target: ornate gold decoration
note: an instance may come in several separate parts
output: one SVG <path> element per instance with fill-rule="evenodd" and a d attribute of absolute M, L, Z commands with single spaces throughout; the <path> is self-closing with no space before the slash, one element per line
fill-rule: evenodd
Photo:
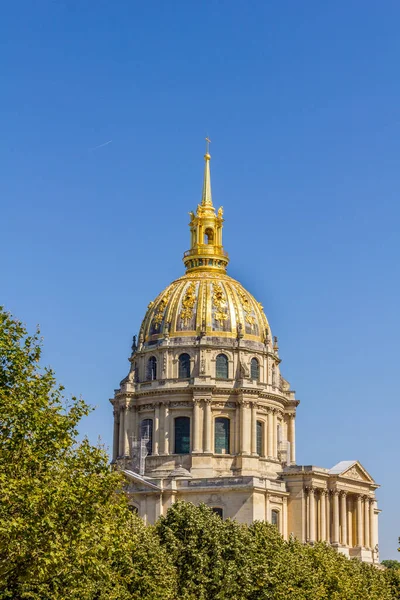
<path fill-rule="evenodd" d="M 190 283 L 186 289 L 185 295 L 182 300 L 182 306 L 180 315 L 182 322 L 186 325 L 188 324 L 193 315 L 193 309 L 196 302 L 196 286 L 194 283 Z"/>
<path fill-rule="evenodd" d="M 221 285 L 218 283 L 214 283 L 213 286 L 213 298 L 212 296 L 213 305 L 216 309 L 215 318 L 219 323 L 221 327 L 223 325 L 224 321 L 228 319 L 227 310 L 227 304 Z"/>
<path fill-rule="evenodd" d="M 161 299 L 161 300 L 157 306 L 157 308 L 153 318 L 153 325 L 156 332 L 159 328 L 164 316 L 164 313 L 169 301 L 169 299 L 172 293 L 172 289 L 170 288 Z"/>
<path fill-rule="evenodd" d="M 253 312 L 253 308 L 249 299 L 247 295 L 239 288 L 237 288 L 237 292 L 240 298 L 242 307 L 245 314 L 245 321 L 252 327 L 253 327 L 256 321 L 255 317 L 250 313 Z"/>

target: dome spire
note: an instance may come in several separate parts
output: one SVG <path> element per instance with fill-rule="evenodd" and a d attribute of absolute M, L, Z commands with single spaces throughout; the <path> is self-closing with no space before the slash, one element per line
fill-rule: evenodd
<path fill-rule="evenodd" d="M 204 176 L 201 206 L 208 206 L 213 207 L 212 201 L 211 186 L 210 171 L 210 167 L 209 163 L 210 163 L 211 156 L 209 152 L 209 145 L 212 141 L 206 136 L 206 152 L 204 156 L 205 162 Z"/>
<path fill-rule="evenodd" d="M 217 271 L 221 271 L 225 272 L 229 259 L 228 254 L 224 251 L 222 243 L 223 211 L 223 207 L 220 207 L 216 213 L 212 203 L 211 192 L 210 170 L 209 163 L 211 157 L 209 153 L 209 147 L 210 139 L 206 138 L 206 146 L 204 179 L 201 204 L 198 204 L 196 212 L 189 212 L 191 219 L 189 224 L 191 237 L 191 245 L 189 250 L 184 253 L 183 261 L 188 272 L 199 270 Z"/>

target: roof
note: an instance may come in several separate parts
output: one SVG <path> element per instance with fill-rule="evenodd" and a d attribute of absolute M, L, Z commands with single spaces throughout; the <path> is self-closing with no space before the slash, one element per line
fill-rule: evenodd
<path fill-rule="evenodd" d="M 353 465 L 357 464 L 358 461 L 354 460 L 348 460 L 346 461 L 341 461 L 334 466 L 329 470 L 329 474 L 332 475 L 340 474 L 342 473 L 353 466 Z"/>

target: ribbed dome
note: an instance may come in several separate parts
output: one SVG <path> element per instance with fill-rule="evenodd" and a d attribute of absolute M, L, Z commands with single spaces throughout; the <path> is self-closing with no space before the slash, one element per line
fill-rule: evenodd
<path fill-rule="evenodd" d="M 269 325 L 262 306 L 240 283 L 223 273 L 204 270 L 188 273 L 170 284 L 149 306 L 141 328 L 144 343 L 153 341 L 168 335 L 172 338 L 179 337 L 201 335 L 223 337 L 241 337 L 254 341 L 265 342 L 266 336 L 270 337 Z"/>

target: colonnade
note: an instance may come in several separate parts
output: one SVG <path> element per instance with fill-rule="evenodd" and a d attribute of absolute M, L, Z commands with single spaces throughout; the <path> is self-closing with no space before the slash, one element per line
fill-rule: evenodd
<path fill-rule="evenodd" d="M 244 401 L 237 403 L 227 410 L 220 410 L 218 401 L 214 407 L 211 398 L 193 399 L 193 410 L 189 413 L 192 419 L 191 430 L 191 443 L 192 453 L 214 453 L 213 432 L 213 416 L 224 416 L 230 420 L 230 454 L 238 454 L 258 456 L 257 437 L 257 422 L 261 423 L 262 433 L 261 456 L 278 460 L 279 454 L 278 424 L 280 424 L 283 440 L 289 442 L 290 454 L 287 458 L 291 464 L 295 464 L 295 415 L 288 415 L 285 421 L 283 412 L 275 408 L 263 407 L 260 412 L 256 402 Z M 175 403 L 173 409 L 168 401 L 152 403 L 152 410 L 143 412 L 143 418 L 153 418 L 153 455 L 167 455 L 173 452 L 170 442 L 174 415 L 186 415 L 188 410 L 187 404 L 183 404 L 181 408 Z M 113 454 L 114 458 L 129 455 L 130 441 L 138 438 L 141 416 L 136 405 L 126 402 L 114 409 L 114 437 Z"/>
<path fill-rule="evenodd" d="M 375 499 L 367 495 L 349 493 L 343 490 L 330 490 L 311 487 L 305 487 L 305 514 L 306 540 L 311 543 L 318 541 L 326 541 L 332 544 L 350 547 L 361 547 L 374 549 L 376 544 L 375 535 Z"/>

